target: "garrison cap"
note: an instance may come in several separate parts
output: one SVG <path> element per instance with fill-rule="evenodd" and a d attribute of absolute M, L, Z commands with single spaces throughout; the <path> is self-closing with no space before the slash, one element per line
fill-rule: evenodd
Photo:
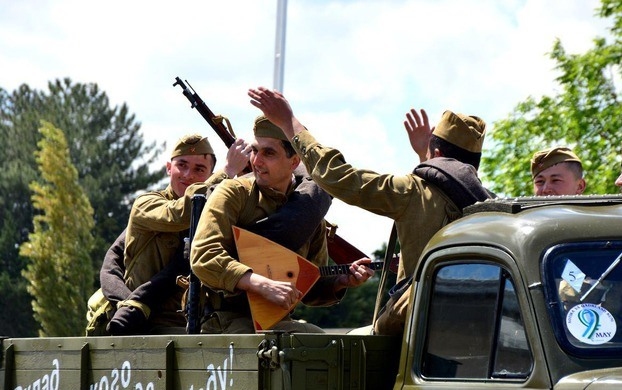
<path fill-rule="evenodd" d="M 188 155 L 203 155 L 208 154 L 215 155 L 214 151 L 209 142 L 207 138 L 202 136 L 198 134 L 191 134 L 183 137 L 178 140 L 172 152 L 171 159 L 179 156 Z"/>
<path fill-rule="evenodd" d="M 479 117 L 460 114 L 455 114 L 447 109 L 443 114 L 441 119 L 434 130 L 432 134 L 452 144 L 470 152 L 481 153 L 485 134 L 486 123 Z"/>
<path fill-rule="evenodd" d="M 263 137 L 274 138 L 282 140 L 289 142 L 289 140 L 281 129 L 268 120 L 265 116 L 261 115 L 256 118 L 254 123 L 253 132 L 256 137 Z"/>
<path fill-rule="evenodd" d="M 555 147 L 536 152 L 531 159 L 531 167 L 532 177 L 535 177 L 544 170 L 563 162 L 577 162 L 581 165 L 581 161 L 577 155 L 570 149 L 566 147 Z"/>

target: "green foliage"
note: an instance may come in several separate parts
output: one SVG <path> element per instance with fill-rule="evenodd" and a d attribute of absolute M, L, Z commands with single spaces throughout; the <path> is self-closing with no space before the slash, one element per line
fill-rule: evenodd
<path fill-rule="evenodd" d="M 29 183 L 37 179 L 37 166 L 34 155 L 37 143 L 42 138 L 38 129 L 42 119 L 63 130 L 67 140 L 71 162 L 77 170 L 79 183 L 86 193 L 94 210 L 95 225 L 93 229 L 95 243 L 90 255 L 93 269 L 98 270 L 106 250 L 126 225 L 133 196 L 138 191 L 155 185 L 164 175 L 163 168 L 152 172 L 150 168 L 166 145 L 144 144 L 139 125 L 125 104 L 118 107 L 111 107 L 107 96 L 94 84 L 73 84 L 70 79 L 50 81 L 47 91 L 34 90 L 24 84 L 10 94 L 0 87 L 0 136 L 4 140 L 0 153 L 0 269 L 8 275 L 14 285 L 21 286 L 21 272 L 25 265 L 25 259 L 19 255 L 18 249 L 33 230 L 32 220 L 35 213 L 30 197 Z M 0 310 L 0 324 L 24 324 L 33 323 L 30 307 L 23 307 L 19 317 L 12 316 L 11 311 Z M 14 337 L 36 335 L 36 329 L 26 332 L 25 327 L 9 326 L 5 334 Z M 28 294 L 23 290 L 25 296 L 15 302 L 25 302 Z M 99 283 L 94 277 L 91 290 Z"/>
<path fill-rule="evenodd" d="M 327 307 L 313 307 L 302 305 L 297 306 L 294 313 L 293 318 L 301 319 L 314 324 L 322 328 L 353 328 L 370 325 L 372 321 L 379 279 L 375 277 L 358 287 L 349 289 L 342 301 L 338 304 Z"/>
<path fill-rule="evenodd" d="M 164 146 L 144 145 L 139 125 L 125 104 L 120 107 L 110 108 L 110 102 L 105 93 L 101 92 L 96 84 L 72 84 L 69 78 L 48 83 L 49 92 L 31 90 L 27 85 L 23 85 L 9 97 L 0 114 L 4 122 L 0 130 L 6 133 L 12 148 L 5 148 L 2 161 L 8 165 L 19 164 L 26 167 L 20 190 L 34 178 L 35 164 L 31 156 L 40 137 L 36 131 L 42 119 L 64 130 L 69 145 L 71 160 L 77 168 L 80 182 L 87 194 L 95 211 L 96 230 L 95 235 L 101 242 L 93 255 L 100 263 L 106 250 L 126 224 L 133 194 L 158 182 L 163 177 L 163 169 L 151 173 L 149 166 L 156 161 Z M 27 198 L 23 198 L 22 203 L 29 203 Z"/>
<path fill-rule="evenodd" d="M 587 185 L 586 194 L 618 193 L 614 183 L 620 172 L 620 158 L 622 135 L 619 130 L 622 125 L 622 107 L 619 100 L 616 84 L 621 75 L 622 44 L 620 40 L 621 1 L 604 0 L 599 15 L 603 17 L 611 17 L 614 21 L 614 27 L 610 29 L 613 39 L 612 44 L 601 38 L 594 39 L 592 48 L 583 54 L 567 54 L 559 40 L 554 43 L 549 57 L 555 61 L 559 75 L 556 79 L 561 89 L 555 96 L 544 96 L 539 99 L 531 97 L 518 104 L 508 117 L 495 123 L 491 137 L 493 141 L 492 148 L 485 150 L 481 168 L 482 178 L 493 191 L 500 195 L 511 196 L 534 195 L 530 171 L 530 159 L 534 152 L 552 146 L 569 146 L 582 159 Z"/>
<path fill-rule="evenodd" d="M 39 149 L 35 154 L 42 180 L 31 182 L 33 208 L 41 212 L 33 218 L 34 232 L 29 235 L 29 241 L 22 243 L 19 254 L 31 260 L 22 274 L 29 282 L 28 291 L 33 297 L 32 305 L 35 316 L 41 327 L 40 336 L 77 336 L 83 333 L 86 309 L 86 302 L 92 290 L 93 270 L 89 254 L 93 244 L 92 230 L 94 225 L 92 208 L 87 197 L 80 187 L 76 168 L 71 164 L 67 142 L 62 131 L 43 121 L 40 131 L 44 138 L 38 142 Z"/>
<path fill-rule="evenodd" d="M 27 281 L 23 278 L 16 278 L 12 277 L 6 272 L 0 272 L 0 295 L 3 299 L 0 299 L 0 312 L 3 318 L 7 318 L 12 320 L 4 320 L 0 321 L 0 336 L 15 335 L 32 335 L 33 329 L 37 329 L 37 324 L 34 319 L 31 307 L 31 298 L 27 291 Z"/>

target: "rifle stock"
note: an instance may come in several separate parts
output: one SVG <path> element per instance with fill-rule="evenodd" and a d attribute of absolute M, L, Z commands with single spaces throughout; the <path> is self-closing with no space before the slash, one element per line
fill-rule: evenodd
<path fill-rule="evenodd" d="M 336 264 L 349 264 L 359 259 L 368 257 L 365 254 L 337 234 L 332 235 L 328 229 L 327 232 L 327 242 L 329 255 Z"/>
<path fill-rule="evenodd" d="M 337 225 L 334 225 L 326 221 L 327 227 L 327 245 L 330 258 L 338 265 L 350 264 L 359 259 L 368 257 L 367 255 L 351 244 L 340 236 L 336 234 Z M 399 256 L 393 255 L 389 263 L 389 269 L 394 273 L 398 273 L 399 260 Z"/>
<path fill-rule="evenodd" d="M 337 226 L 325 220 L 327 228 L 326 230 L 327 240 L 327 248 L 329 253 L 329 257 L 337 264 L 349 264 L 359 259 L 368 257 L 367 255 L 338 235 L 336 234 Z"/>

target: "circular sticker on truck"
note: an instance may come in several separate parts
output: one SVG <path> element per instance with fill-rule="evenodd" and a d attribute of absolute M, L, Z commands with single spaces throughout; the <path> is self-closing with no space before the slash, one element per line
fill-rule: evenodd
<path fill-rule="evenodd" d="M 575 305 L 569 311 L 566 317 L 566 325 L 571 334 L 580 341 L 587 344 L 596 345 L 603 344 L 611 340 L 616 333 L 617 328 L 616 323 L 614 318 L 608 310 L 600 306 L 589 303 Z"/>

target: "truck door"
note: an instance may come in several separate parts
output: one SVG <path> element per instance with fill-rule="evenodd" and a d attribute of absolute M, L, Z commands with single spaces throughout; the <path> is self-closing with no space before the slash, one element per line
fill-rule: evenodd
<path fill-rule="evenodd" d="M 410 347 L 414 353 L 410 364 L 413 386 L 403 388 L 445 388 L 449 389 L 464 388 L 549 388 L 550 382 L 545 374 L 534 378 L 535 360 L 525 324 L 525 313 L 530 313 L 525 290 L 520 300 L 514 275 L 509 266 L 494 261 L 494 257 L 448 251 L 452 256 L 439 255 L 434 261 L 428 261 L 417 287 L 417 296 L 413 318 L 415 329 Z M 486 250 L 510 258 L 505 252 L 487 248 Z M 546 373 L 543 361 L 536 371 Z"/>

